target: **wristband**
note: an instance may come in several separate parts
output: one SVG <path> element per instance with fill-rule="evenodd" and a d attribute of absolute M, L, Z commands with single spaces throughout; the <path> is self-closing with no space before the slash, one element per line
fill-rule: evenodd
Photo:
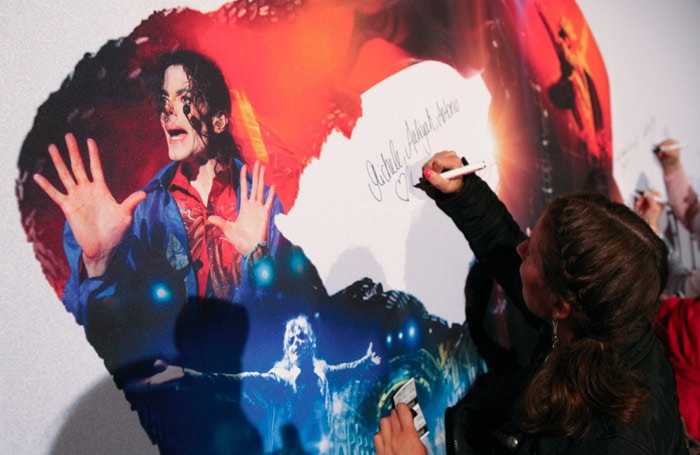
<path fill-rule="evenodd" d="M 266 253 L 265 249 L 266 245 L 266 241 L 261 241 L 256 244 L 248 253 L 244 255 L 244 259 L 247 261 L 255 260 L 265 255 Z"/>

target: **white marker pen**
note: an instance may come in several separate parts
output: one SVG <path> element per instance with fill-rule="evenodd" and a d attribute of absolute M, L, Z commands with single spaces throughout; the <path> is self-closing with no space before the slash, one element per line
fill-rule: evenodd
<path fill-rule="evenodd" d="M 650 197 L 655 201 L 660 204 L 665 205 L 668 203 L 666 200 L 659 196 L 650 193 L 650 192 L 646 191 L 636 190 L 636 192 L 639 196 Z"/>
<path fill-rule="evenodd" d="M 483 169 L 487 166 L 485 161 L 481 161 L 476 163 L 467 165 L 457 168 L 442 172 L 440 175 L 446 179 L 451 179 L 473 173 Z"/>
<path fill-rule="evenodd" d="M 665 152 L 678 150 L 687 147 L 687 144 L 681 143 L 674 143 L 676 144 L 671 144 L 659 147 L 660 152 L 661 151 L 665 151 Z"/>

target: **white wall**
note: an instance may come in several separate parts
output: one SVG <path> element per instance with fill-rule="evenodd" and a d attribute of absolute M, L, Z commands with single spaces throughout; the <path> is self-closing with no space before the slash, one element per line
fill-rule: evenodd
<path fill-rule="evenodd" d="M 180 4 L 172 0 L 150 1 L 147 7 L 137 0 L 105 1 L 82 2 L 71 0 L 47 2 L 10 0 L 0 10 L 0 41 L 3 91 L 2 128 L 3 164 L 0 168 L 0 234 L 5 252 L 0 279 L 3 300 L 0 306 L 0 453 L 48 454 L 52 447 L 81 447 L 81 439 L 68 440 L 76 434 L 65 431 L 64 423 L 77 415 L 93 427 L 92 433 L 108 432 L 100 408 L 118 406 L 102 410 L 128 420 L 124 427 L 138 425 L 110 383 L 103 366 L 70 315 L 65 312 L 45 280 L 21 229 L 14 188 L 17 171 L 16 163 L 23 138 L 30 129 L 37 107 L 57 88 L 85 52 L 96 52 L 107 40 L 126 35 L 154 10 Z M 697 51 L 700 47 L 700 0 L 579 0 L 579 4 L 587 18 L 607 64 L 612 94 L 613 130 L 616 179 L 625 197 L 630 197 L 642 173 L 654 188 L 662 188 L 661 172 L 650 152 L 651 144 L 669 135 L 690 145 L 681 155 L 696 190 L 700 183 L 700 93 L 697 83 L 700 67 Z M 110 449 L 105 453 L 120 453 L 113 442 L 128 439 L 133 446 L 148 445 L 143 434 L 137 431 L 102 440 Z M 220 0 L 189 0 L 186 5 L 206 11 L 219 7 Z M 80 402 L 88 393 L 98 396 L 92 408 L 81 407 Z"/>
<path fill-rule="evenodd" d="M 695 179 L 690 182 L 697 189 L 700 176 L 700 129 L 698 125 L 700 105 L 700 91 L 698 87 L 698 74 L 700 63 L 697 54 L 700 37 L 697 21 L 700 17 L 700 0 L 629 0 L 610 2 L 599 0 L 580 0 L 579 4 L 591 27 L 607 66 L 611 86 L 613 136 L 615 159 L 615 175 L 625 196 L 632 193 L 638 174 L 645 173 L 652 185 L 659 189 L 663 187 L 658 165 L 650 152 L 652 144 L 670 136 L 690 145 L 681 153 L 688 172 Z"/>
<path fill-rule="evenodd" d="M 680 154 L 691 185 L 697 191 L 700 187 L 700 91 L 697 84 L 700 71 L 700 59 L 696 56 L 700 45 L 700 31 L 696 25 L 700 15 L 700 0 L 670 0 L 666 1 L 648 0 L 606 2 L 602 0 L 580 0 L 579 4 L 591 27 L 606 64 L 610 81 L 614 156 L 614 174 L 627 203 L 631 205 L 634 189 L 652 188 L 664 192 L 661 169 L 651 151 L 652 145 L 670 137 L 689 145 Z M 680 231 L 683 262 L 690 267 L 692 258 L 688 233 L 681 227 Z M 700 266 L 700 256 L 694 243 L 694 263 Z"/>
<path fill-rule="evenodd" d="M 2 164 L 0 168 L 0 234 L 4 246 L 0 284 L 3 300 L 0 306 L 0 365 L 0 453 L 37 454 L 49 453 L 70 412 L 82 412 L 94 425 L 101 422 L 90 410 L 74 409 L 79 399 L 92 390 L 120 395 L 113 387 L 106 387 L 110 380 L 102 363 L 85 339 L 82 329 L 65 310 L 41 273 L 39 265 L 22 230 L 14 190 L 19 152 L 24 138 L 30 129 L 37 109 L 62 82 L 86 52 L 96 52 L 109 40 L 129 34 L 140 22 L 154 11 L 183 4 L 174 0 L 133 0 L 81 2 L 77 0 L 41 1 L 8 0 L 0 10 L 0 43 L 5 104 L 2 114 Z M 105 405 L 119 407 L 108 411 L 132 417 L 124 398 L 109 400 L 105 396 Z M 222 2 L 214 0 L 189 0 L 188 6 L 205 11 L 216 9 Z M 146 440 L 143 431 L 121 436 Z M 129 453 L 115 448 L 110 453 Z M 77 448 L 81 441 L 74 441 Z"/>

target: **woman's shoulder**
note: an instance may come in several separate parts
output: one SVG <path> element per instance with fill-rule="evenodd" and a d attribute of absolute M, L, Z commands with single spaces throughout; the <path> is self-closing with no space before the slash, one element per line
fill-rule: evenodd
<path fill-rule="evenodd" d="M 676 413 L 662 411 L 654 405 L 655 398 L 650 397 L 648 405 L 645 409 L 643 417 L 636 423 L 625 425 L 619 425 L 607 421 L 599 417 L 594 417 L 592 424 L 587 435 L 579 439 L 552 435 L 529 435 L 523 438 L 517 454 L 550 454 L 585 455 L 602 454 L 653 455 L 662 454 L 666 455 L 687 454 L 683 429 L 680 418 Z"/>
<path fill-rule="evenodd" d="M 518 453 L 558 454 L 577 455 L 619 454 L 632 455 L 653 455 L 662 454 L 666 455 L 687 454 L 687 451 L 682 434 L 678 434 L 675 430 L 668 431 L 676 425 L 665 425 L 658 421 L 655 429 L 637 425 L 614 426 L 603 424 L 599 421 L 586 437 L 579 439 L 548 437 L 542 437 L 533 444 L 526 444 L 530 449 Z"/>
<path fill-rule="evenodd" d="M 687 449 L 679 418 L 653 422 L 655 425 L 639 425 L 623 426 L 616 429 L 610 438 L 593 441 L 590 447 L 595 448 L 597 452 L 574 452 L 577 453 L 603 453 L 632 455 L 633 454 L 647 454 L 651 455 L 662 454 L 674 455 L 687 454 Z"/>
<path fill-rule="evenodd" d="M 680 416 L 673 369 L 667 355 L 667 350 L 651 328 L 644 333 L 642 344 L 644 348 L 638 361 L 633 368 L 644 375 L 649 392 L 641 419 L 636 423 L 620 427 L 617 432 L 618 436 L 616 443 L 621 445 L 621 449 L 640 443 L 651 451 L 639 453 L 661 453 L 665 454 L 686 453 L 683 426 Z"/>

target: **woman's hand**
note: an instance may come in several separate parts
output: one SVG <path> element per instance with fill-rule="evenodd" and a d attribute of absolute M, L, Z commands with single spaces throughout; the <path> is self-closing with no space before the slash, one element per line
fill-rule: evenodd
<path fill-rule="evenodd" d="M 220 228 L 227 239 L 239 253 L 245 255 L 255 248 L 261 242 L 266 240 L 271 208 L 274 197 L 274 186 L 270 187 L 266 200 L 264 200 L 264 177 L 265 167 L 256 161 L 253 169 L 251 190 L 249 195 L 246 178 L 247 174 L 247 165 L 242 165 L 240 173 L 240 189 L 241 197 L 239 214 L 235 221 L 228 221 L 218 216 L 210 216 L 207 222 Z"/>
<path fill-rule="evenodd" d="M 671 150 L 671 146 L 679 144 L 675 139 L 667 139 L 655 146 L 653 150 L 661 164 L 665 175 L 668 175 L 674 172 L 681 167 L 679 156 L 681 151 L 677 148 Z"/>
<path fill-rule="evenodd" d="M 440 175 L 444 171 L 458 168 L 464 166 L 461 158 L 453 151 L 444 151 L 434 154 L 423 166 L 423 177 L 431 184 L 433 188 L 444 194 L 457 193 L 463 188 L 463 181 L 461 177 L 452 179 L 446 179 Z M 434 195 L 429 193 L 431 189 L 429 186 L 426 190 L 430 196 Z"/>
<path fill-rule="evenodd" d="M 662 197 L 658 191 L 650 190 L 636 198 L 634 205 L 635 210 L 639 216 L 647 222 L 654 232 L 658 234 L 660 232 L 659 223 L 660 217 L 663 211 L 664 205 L 657 200 Z"/>
<path fill-rule="evenodd" d="M 79 150 L 77 142 L 73 134 L 67 133 L 65 139 L 70 160 L 71 170 L 69 170 L 60 155 L 58 148 L 52 143 L 48 150 L 59 177 L 68 194 L 63 194 L 50 183 L 46 178 L 39 174 L 34 174 L 34 180 L 62 210 L 82 250 L 82 258 L 89 277 L 102 275 L 106 269 L 113 251 L 132 222 L 134 208 L 147 196 L 142 190 L 132 194 L 120 204 L 116 202 L 105 182 L 97 145 L 91 138 L 87 140 L 88 151 L 92 181 L 88 177 Z"/>
<path fill-rule="evenodd" d="M 413 415 L 410 408 L 405 403 L 399 403 L 389 416 L 382 418 L 379 423 L 380 429 L 374 436 L 375 451 L 377 455 L 427 455 L 427 450 L 422 443 L 414 426 L 413 419 Z"/>

